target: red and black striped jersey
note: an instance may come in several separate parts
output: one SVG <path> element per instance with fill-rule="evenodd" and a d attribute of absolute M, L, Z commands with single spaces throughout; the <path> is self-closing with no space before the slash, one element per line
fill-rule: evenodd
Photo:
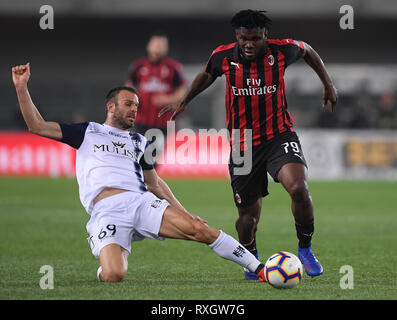
<path fill-rule="evenodd" d="M 133 61 L 128 71 L 127 80 L 131 81 L 138 91 L 139 100 L 140 104 L 136 122 L 146 126 L 160 128 L 166 128 L 166 117 L 157 117 L 158 113 L 163 106 L 153 105 L 152 100 L 153 96 L 157 94 L 172 94 L 179 86 L 187 84 L 183 74 L 183 66 L 177 61 L 169 57 L 165 57 L 157 63 L 153 63 L 146 57 Z"/>
<path fill-rule="evenodd" d="M 250 61 L 245 58 L 237 42 L 220 46 L 214 50 L 204 70 L 215 78 L 224 74 L 226 78 L 226 121 L 230 136 L 230 142 L 232 146 L 234 141 L 239 138 L 241 145 L 244 149 L 245 138 L 244 129 L 251 129 L 253 146 L 259 145 L 264 141 L 271 139 L 280 134 L 287 131 L 293 131 L 293 120 L 287 109 L 287 104 L 285 92 L 284 75 L 286 67 L 301 58 L 304 52 L 304 44 L 300 41 L 289 39 L 278 40 L 268 39 L 262 51 L 256 60 Z M 234 135 L 239 132 L 240 137 Z"/>

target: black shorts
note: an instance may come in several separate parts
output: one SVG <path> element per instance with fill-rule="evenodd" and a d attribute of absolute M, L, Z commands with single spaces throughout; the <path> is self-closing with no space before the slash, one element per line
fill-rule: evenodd
<path fill-rule="evenodd" d="M 288 163 L 301 163 L 307 167 L 298 136 L 295 132 L 286 132 L 253 148 L 252 153 L 252 169 L 248 174 L 238 175 L 235 169 L 241 168 L 245 164 L 237 165 L 233 162 L 233 156 L 230 157 L 229 170 L 235 203 L 237 207 L 248 207 L 257 201 L 260 197 L 264 197 L 269 194 L 268 189 L 268 172 L 275 182 L 279 182 L 277 179 L 278 173 L 282 166 Z"/>

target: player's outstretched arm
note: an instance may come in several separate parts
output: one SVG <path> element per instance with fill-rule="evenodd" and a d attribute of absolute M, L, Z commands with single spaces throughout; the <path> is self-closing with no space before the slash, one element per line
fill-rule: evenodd
<path fill-rule="evenodd" d="M 56 140 L 60 140 L 62 137 L 62 132 L 59 124 L 55 122 L 49 122 L 44 120 L 35 106 L 32 101 L 29 93 L 27 84 L 31 75 L 30 70 L 30 62 L 25 65 L 16 66 L 12 68 L 12 78 L 15 86 L 19 104 L 22 114 L 29 131 L 35 134 Z"/>
<path fill-rule="evenodd" d="M 322 82 L 324 86 L 323 95 L 323 106 L 324 108 L 330 105 L 331 111 L 333 111 L 337 102 L 338 96 L 336 88 L 335 88 L 331 79 L 326 70 L 323 62 L 321 58 L 315 50 L 311 46 L 304 42 L 305 50 L 304 59 L 309 66 L 316 72 Z"/>
<path fill-rule="evenodd" d="M 160 117 L 170 112 L 174 112 L 171 117 L 170 120 L 174 120 L 176 116 L 184 111 L 188 103 L 195 97 L 200 93 L 210 86 L 215 80 L 209 73 L 205 72 L 200 72 L 193 81 L 191 85 L 182 99 L 177 102 L 173 104 L 168 105 L 161 109 L 158 115 Z"/>

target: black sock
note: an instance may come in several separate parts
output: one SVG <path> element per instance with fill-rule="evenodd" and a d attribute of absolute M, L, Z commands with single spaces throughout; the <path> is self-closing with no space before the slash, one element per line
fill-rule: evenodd
<path fill-rule="evenodd" d="M 256 240 L 256 238 L 254 238 L 252 242 L 246 245 L 243 246 L 255 256 L 257 255 Z"/>
<path fill-rule="evenodd" d="M 295 220 L 295 224 L 297 235 L 299 242 L 299 247 L 302 248 L 308 248 L 311 244 L 312 234 L 313 236 L 314 230 L 314 218 L 312 218 L 312 219 L 308 221 L 302 220 Z"/>
<path fill-rule="evenodd" d="M 264 264 L 261 263 L 257 268 L 255 271 L 255 274 L 257 274 L 264 268 Z"/>

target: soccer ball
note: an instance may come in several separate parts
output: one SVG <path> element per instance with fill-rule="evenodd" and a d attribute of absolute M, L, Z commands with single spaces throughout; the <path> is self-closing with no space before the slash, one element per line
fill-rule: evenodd
<path fill-rule="evenodd" d="M 267 261 L 265 265 L 265 275 L 267 282 L 271 285 L 276 288 L 292 288 L 299 284 L 302 278 L 302 265 L 298 257 L 291 253 L 284 251 L 279 251 L 271 256 Z"/>

